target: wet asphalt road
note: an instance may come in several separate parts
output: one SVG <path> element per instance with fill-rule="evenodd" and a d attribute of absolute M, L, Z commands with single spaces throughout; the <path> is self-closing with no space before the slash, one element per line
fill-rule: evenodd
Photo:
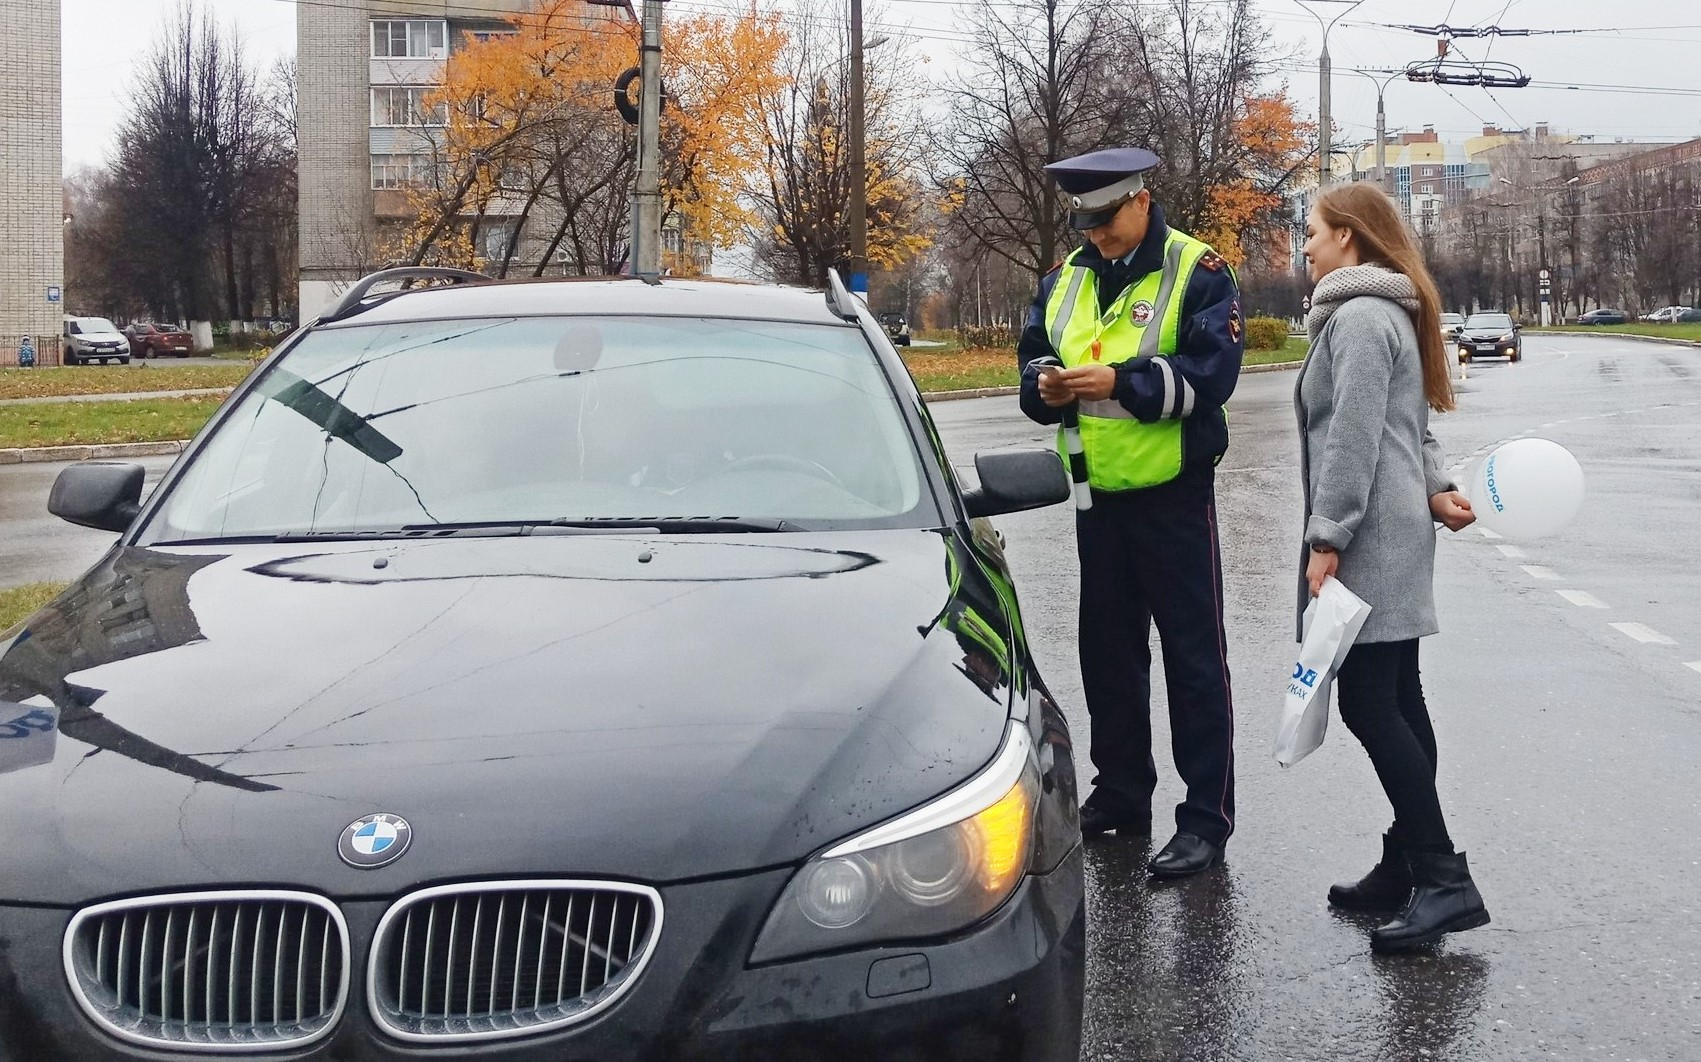
<path fill-rule="evenodd" d="M 1293 614 L 1300 522 L 1291 372 L 1245 376 L 1230 407 L 1234 444 L 1218 475 L 1232 671 L 1237 703 L 1238 824 L 1225 865 L 1194 881 L 1154 888 L 1143 871 L 1151 843 L 1111 837 L 1089 845 L 1090 933 L 1087 1059 L 1536 1059 L 1701 1060 L 1701 562 L 1701 351 L 1604 339 L 1528 336 L 1525 362 L 1473 364 L 1456 412 L 1433 423 L 1453 462 L 1524 432 L 1550 438 L 1575 452 L 1588 473 L 1589 496 L 1580 518 L 1565 535 L 1513 548 L 1475 532 L 1441 535 L 1436 586 L 1443 633 L 1423 643 L 1424 678 L 1441 748 L 1440 787 L 1452 834 L 1470 862 L 1495 921 L 1420 957 L 1373 957 L 1366 940 L 1374 921 L 1331 914 L 1323 898 L 1328 884 L 1368 870 L 1391 814 L 1363 752 L 1337 720 L 1322 750 L 1285 772 L 1269 756 L 1276 709 L 1293 652 Z M 1073 719 L 1084 793 L 1088 792 L 1087 727 L 1073 640 L 1076 570 L 1070 511 L 1061 507 L 1001 519 L 1032 639 L 1048 682 Z M 970 468 L 973 450 L 1050 439 L 1019 416 L 1009 398 L 934 406 L 954 463 Z M 1182 798 L 1170 764 L 1161 684 L 1154 675 L 1161 809 Z M 1612 624 L 1641 624 L 1670 643 L 1638 640 Z M 1174 826 L 1161 811 L 1153 820 L 1159 846 Z M 1606 607 L 1573 604 L 1558 591 L 1587 594 Z"/>
<path fill-rule="evenodd" d="M 1110 838 L 1089 847 L 1091 926 L 1087 1059 L 1508 1059 L 1701 1060 L 1701 562 L 1701 351 L 1589 337 L 1529 337 L 1525 363 L 1473 365 L 1459 411 L 1434 423 L 1455 461 L 1523 432 L 1551 438 L 1576 452 L 1589 474 L 1589 502 L 1569 533 L 1512 550 L 1473 531 L 1441 537 L 1437 589 L 1444 632 L 1424 644 L 1425 680 L 1441 746 L 1441 793 L 1455 839 L 1467 852 L 1495 921 L 1421 957 L 1373 958 L 1365 940 L 1372 922 L 1330 914 L 1322 898 L 1328 883 L 1367 870 L 1390 814 L 1363 753 L 1338 723 L 1318 753 L 1285 773 L 1268 756 L 1275 709 L 1291 657 L 1299 514 L 1290 372 L 1246 376 L 1231 406 L 1235 444 L 1218 475 L 1231 649 L 1238 704 L 1239 822 L 1225 865 L 1196 880 L 1157 889 L 1145 877 L 1148 841 Z M 1070 510 L 1055 508 L 1001 519 L 1041 667 L 1074 722 L 1084 790 L 1092 772 L 1073 640 L 1076 567 Z M 102 552 L 112 536 L 69 527 L 44 515 L 45 495 L 59 466 L 0 466 L 0 586 L 73 575 Z M 1012 398 L 938 404 L 933 410 L 956 463 L 968 469 L 975 449 L 1049 441 L 1049 433 L 1021 419 Z M 1169 765 L 1161 679 L 1155 682 L 1161 808 L 1182 796 Z M 170 462 L 148 458 L 151 484 Z M 1171 823 L 1161 812 L 1154 823 L 1162 844 Z"/>

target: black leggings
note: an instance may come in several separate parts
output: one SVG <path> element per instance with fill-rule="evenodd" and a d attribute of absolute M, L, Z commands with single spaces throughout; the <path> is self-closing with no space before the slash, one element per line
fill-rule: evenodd
<path fill-rule="evenodd" d="M 1436 790 L 1437 745 L 1420 682 L 1418 640 L 1413 640 L 1355 645 L 1346 657 L 1335 680 L 1336 699 L 1343 722 L 1366 749 L 1396 816 L 1391 833 L 1410 847 L 1451 853 L 1452 848 Z"/>

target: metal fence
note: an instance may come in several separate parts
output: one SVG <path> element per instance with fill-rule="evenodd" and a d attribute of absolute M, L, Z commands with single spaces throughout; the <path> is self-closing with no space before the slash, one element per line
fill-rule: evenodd
<path fill-rule="evenodd" d="M 33 346 L 35 367 L 55 367 L 63 365 L 62 336 L 55 335 L 29 337 Z M 19 355 L 23 337 L 0 337 L 0 368 L 19 367 Z"/>

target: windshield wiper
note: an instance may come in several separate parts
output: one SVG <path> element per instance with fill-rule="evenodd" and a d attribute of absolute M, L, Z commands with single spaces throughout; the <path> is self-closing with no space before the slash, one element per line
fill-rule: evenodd
<path fill-rule="evenodd" d="M 277 542 L 344 541 L 398 539 L 428 539 L 454 537 L 494 537 L 559 536 L 589 533 L 586 529 L 543 521 L 464 521 L 411 525 L 389 528 L 363 529 L 335 529 L 289 532 L 272 536 L 267 540 Z"/>
<path fill-rule="evenodd" d="M 768 532 L 803 530 L 798 524 L 781 519 L 730 517 L 587 517 L 583 518 L 563 518 L 552 521 L 553 526 L 586 529 L 645 529 L 665 533 Z"/>

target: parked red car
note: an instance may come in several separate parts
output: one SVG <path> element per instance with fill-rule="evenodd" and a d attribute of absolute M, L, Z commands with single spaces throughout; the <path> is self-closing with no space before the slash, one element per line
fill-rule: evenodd
<path fill-rule="evenodd" d="M 169 355 L 188 357 L 194 352 L 191 334 L 172 326 L 162 326 L 150 323 L 134 323 L 125 328 L 124 333 L 128 339 L 132 358 L 159 357 Z"/>

